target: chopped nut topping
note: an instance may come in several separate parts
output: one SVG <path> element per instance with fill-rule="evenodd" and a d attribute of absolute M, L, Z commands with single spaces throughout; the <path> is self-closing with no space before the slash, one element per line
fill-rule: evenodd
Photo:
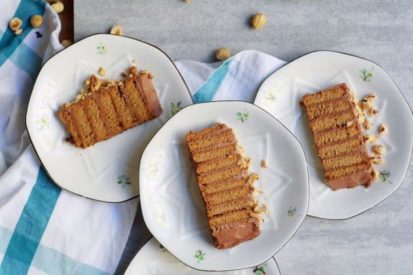
<path fill-rule="evenodd" d="M 256 13 L 251 19 L 251 24 L 252 28 L 256 29 L 260 29 L 263 28 L 267 21 L 267 20 L 266 16 L 262 13 Z"/>
<path fill-rule="evenodd" d="M 368 130 L 369 129 L 371 128 L 371 123 L 366 119 L 365 119 L 362 125 L 363 125 L 364 129 Z"/>
<path fill-rule="evenodd" d="M 370 101 L 375 100 L 377 98 L 377 94 L 375 93 L 371 93 L 362 98 L 365 99 L 363 100 Z"/>
<path fill-rule="evenodd" d="M 372 152 L 377 155 L 382 155 L 385 151 L 385 149 L 383 145 L 374 145 L 372 148 Z"/>
<path fill-rule="evenodd" d="M 378 132 L 381 136 L 382 135 L 388 132 L 388 128 L 387 125 L 383 124 L 381 124 L 378 128 Z"/>
<path fill-rule="evenodd" d="M 106 72 L 104 68 L 103 67 L 99 67 L 98 72 L 99 75 L 103 77 L 105 76 Z"/>
<path fill-rule="evenodd" d="M 229 48 L 220 48 L 216 50 L 216 54 L 215 54 L 217 59 L 223 61 L 221 60 L 225 60 L 227 59 L 231 56 L 231 52 Z"/>
<path fill-rule="evenodd" d="M 43 17 L 40 15 L 33 15 L 32 17 L 31 15 L 30 22 L 32 27 L 35 28 L 39 28 L 43 23 Z"/>
<path fill-rule="evenodd" d="M 110 31 L 110 34 L 119 35 L 123 35 L 124 33 L 123 34 L 123 29 L 120 25 L 116 25 L 112 27 Z"/>
<path fill-rule="evenodd" d="M 66 48 L 71 45 L 72 45 L 72 41 L 67 39 L 65 39 L 61 41 L 62 46 L 65 48 Z"/>
<path fill-rule="evenodd" d="M 379 172 L 375 169 L 373 169 L 372 172 L 373 181 L 377 180 L 379 177 Z"/>
<path fill-rule="evenodd" d="M 64 4 L 62 2 L 58 1 L 59 2 L 55 2 L 51 4 L 51 6 L 55 12 L 59 14 L 60 13 L 64 11 Z"/>
<path fill-rule="evenodd" d="M 261 160 L 261 167 L 264 168 L 268 168 L 267 161 L 265 160 Z"/>
<path fill-rule="evenodd" d="M 9 28 L 13 31 L 15 32 L 21 29 L 22 23 L 21 19 L 20 19 L 16 17 L 12 18 L 9 22 Z"/>
<path fill-rule="evenodd" d="M 367 114 L 370 116 L 376 115 L 378 112 L 376 109 L 372 108 L 371 108 L 367 110 Z"/>
<path fill-rule="evenodd" d="M 363 138 L 364 142 L 367 143 L 372 143 L 376 141 L 377 139 L 378 138 L 374 135 L 368 136 L 364 135 Z"/>
<path fill-rule="evenodd" d="M 354 123 L 354 121 L 348 121 L 346 124 L 347 129 L 348 128 L 351 127 Z"/>
<path fill-rule="evenodd" d="M 385 160 L 384 159 L 382 156 L 378 155 L 379 156 L 370 157 L 371 160 L 373 164 L 380 164 L 384 163 Z"/>

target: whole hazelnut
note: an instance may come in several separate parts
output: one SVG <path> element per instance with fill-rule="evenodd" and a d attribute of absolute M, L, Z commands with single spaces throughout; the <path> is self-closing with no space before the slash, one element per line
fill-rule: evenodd
<path fill-rule="evenodd" d="M 258 13 L 254 15 L 251 20 L 251 24 L 252 28 L 257 29 L 261 29 L 266 24 L 267 20 L 266 16 L 262 13 Z"/>
<path fill-rule="evenodd" d="M 31 15 L 30 22 L 32 27 L 35 28 L 39 28 L 43 23 L 43 17 L 40 15 L 33 15 L 32 17 Z"/>
<path fill-rule="evenodd" d="M 9 26 L 12 31 L 16 31 L 20 29 L 21 29 L 22 24 L 22 20 L 19 18 L 16 17 L 12 18 L 9 22 Z"/>
<path fill-rule="evenodd" d="M 52 3 L 51 6 L 55 12 L 59 14 L 60 13 L 64 11 L 64 4 L 61 2 L 54 2 L 56 3 Z"/>
<path fill-rule="evenodd" d="M 227 59 L 231 56 L 231 52 L 229 48 L 220 48 L 216 50 L 216 54 L 215 54 L 217 59 L 223 61 L 221 60 L 225 60 Z"/>

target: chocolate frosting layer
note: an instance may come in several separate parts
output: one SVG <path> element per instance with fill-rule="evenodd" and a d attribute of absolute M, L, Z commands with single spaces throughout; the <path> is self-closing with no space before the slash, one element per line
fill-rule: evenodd
<path fill-rule="evenodd" d="M 214 240 L 214 245 L 218 248 L 222 249 L 223 248 L 228 248 L 233 247 L 242 242 L 253 239 L 260 234 L 260 226 L 259 228 L 260 223 L 258 219 L 254 218 L 250 218 L 250 219 L 220 226 L 212 229 L 212 236 Z"/>
<path fill-rule="evenodd" d="M 144 73 L 146 74 L 141 74 L 138 78 L 138 83 L 145 98 L 146 105 L 150 113 L 155 117 L 157 117 L 162 114 L 162 109 L 155 89 L 152 82 L 152 75 L 149 73 Z"/>

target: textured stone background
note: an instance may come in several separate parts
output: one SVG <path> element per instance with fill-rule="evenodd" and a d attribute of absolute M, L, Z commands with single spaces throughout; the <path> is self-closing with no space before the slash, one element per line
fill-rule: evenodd
<path fill-rule="evenodd" d="M 289 61 L 307 52 L 320 49 L 341 51 L 361 56 L 379 63 L 390 74 L 413 106 L 413 4 L 411 0 L 348 0 L 344 1 L 322 0 L 193 0 L 193 4 L 186 4 L 180 0 L 129 0 L 117 1 L 111 0 L 85 1 L 75 0 L 75 38 L 79 39 L 93 33 L 106 32 L 113 24 L 122 24 L 126 35 L 144 40 L 163 48 L 174 60 L 189 59 L 208 62 L 213 60 L 214 49 L 224 46 L 229 47 L 235 52 L 247 49 L 261 50 L 282 59 Z M 410 169 L 402 186 L 391 196 L 381 204 L 365 213 L 352 219 L 343 221 L 331 221 L 308 217 L 293 239 L 276 255 L 282 274 L 413 274 L 413 169 Z M 134 228 L 117 272 L 122 273 L 137 251 L 150 236 L 138 210 Z M 248 19 L 253 13 L 263 11 L 268 17 L 268 23 L 262 31 L 252 31 L 248 26 Z"/>

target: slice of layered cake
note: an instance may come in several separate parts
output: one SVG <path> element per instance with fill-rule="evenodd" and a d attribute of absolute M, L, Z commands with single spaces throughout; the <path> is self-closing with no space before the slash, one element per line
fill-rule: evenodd
<path fill-rule="evenodd" d="M 159 102 L 155 89 L 152 83 L 152 75 L 146 71 L 140 72 L 134 66 L 129 68 L 126 72 L 123 80 L 119 81 L 98 79 L 95 75 L 91 76 L 86 82 L 86 90 L 81 93 L 73 102 L 63 104 L 57 112 L 58 117 L 62 121 L 70 135 L 69 139 L 75 146 L 84 148 L 92 145 L 96 143 L 110 138 L 128 129 L 157 117 L 163 112 Z"/>
<path fill-rule="evenodd" d="M 333 87 L 311 94 L 306 94 L 302 99 L 301 103 L 304 107 L 313 136 L 318 155 L 321 160 L 324 171 L 325 180 L 332 190 L 355 187 L 359 185 L 370 186 L 373 181 L 374 175 L 372 164 L 367 151 L 358 117 L 359 116 L 353 96 L 346 84 L 340 84 Z"/>
<path fill-rule="evenodd" d="M 194 165 L 197 180 L 204 202 L 209 225 L 214 242 L 214 245 L 218 248 L 227 248 L 232 247 L 240 243 L 254 238 L 260 234 L 260 216 L 256 202 L 253 196 L 254 188 L 254 181 L 258 179 L 258 175 L 256 173 L 249 175 L 249 168 L 250 160 L 246 158 L 242 155 L 242 149 L 238 144 L 235 136 L 233 130 L 224 124 L 217 124 L 196 132 L 189 132 L 186 136 L 186 140 L 189 150 L 190 156 Z"/>

